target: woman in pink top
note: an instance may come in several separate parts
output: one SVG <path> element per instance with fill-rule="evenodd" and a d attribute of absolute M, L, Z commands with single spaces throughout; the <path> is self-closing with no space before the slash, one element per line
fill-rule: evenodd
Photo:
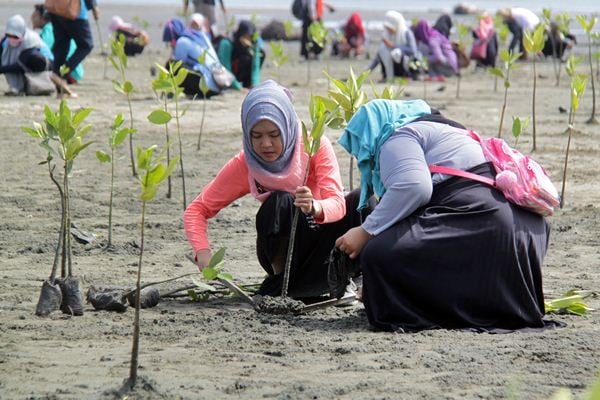
<path fill-rule="evenodd" d="M 256 216 L 258 261 L 268 274 L 260 289 L 258 294 L 278 296 L 281 292 L 282 278 L 294 209 L 298 208 L 302 211 L 297 230 L 290 276 L 289 293 L 291 297 L 314 297 L 328 292 L 326 261 L 337 237 L 352 227 L 360 225 L 362 216 L 356 211 L 358 203 L 358 190 L 344 197 L 338 163 L 330 142 L 326 137 L 322 137 L 320 150 L 310 160 L 307 183 L 303 184 L 308 157 L 303 148 L 300 121 L 293 107 L 289 91 L 273 81 L 266 81 L 249 92 L 242 105 L 243 150 L 229 160 L 214 179 L 209 183 L 184 212 L 184 225 L 187 238 L 193 249 L 200 271 L 207 265 L 211 255 L 207 234 L 207 220 L 238 198 L 251 193 L 262 204 Z"/>

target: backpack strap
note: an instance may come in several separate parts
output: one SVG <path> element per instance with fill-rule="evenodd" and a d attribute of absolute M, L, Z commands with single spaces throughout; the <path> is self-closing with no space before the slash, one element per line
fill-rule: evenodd
<path fill-rule="evenodd" d="M 496 187 L 494 179 L 475 174 L 465 171 L 458 169 L 436 165 L 430 164 L 428 166 L 430 172 L 435 173 L 439 173 L 449 175 L 457 176 L 477 181 L 484 184 L 488 185 L 492 187 Z"/>

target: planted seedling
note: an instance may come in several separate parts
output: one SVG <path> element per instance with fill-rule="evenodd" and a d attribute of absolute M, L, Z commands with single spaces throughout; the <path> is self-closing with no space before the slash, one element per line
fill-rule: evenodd
<path fill-rule="evenodd" d="M 365 71 L 356 77 L 351 67 L 349 77 L 345 82 L 335 79 L 325 71 L 323 72 L 333 84 L 335 88 L 328 90 L 328 94 L 334 103 L 324 102 L 327 107 L 328 112 L 332 113 L 335 108 L 340 111 L 335 111 L 336 117 L 329 121 L 328 125 L 333 128 L 344 128 L 360 107 L 368 101 L 366 93 L 362 88 L 363 83 L 370 71 Z M 354 160 L 351 155 L 349 167 L 349 188 L 353 191 L 353 180 Z"/>
<path fill-rule="evenodd" d="M 304 149 L 308 156 L 308 160 L 304 174 L 303 185 L 306 185 L 311 158 L 316 154 L 320 147 L 321 136 L 323 136 L 326 124 L 335 116 L 328 111 L 324 101 L 320 97 L 312 96 L 309 103 L 309 111 L 312 123 L 312 128 L 310 134 L 304 122 L 302 122 L 302 133 Z M 291 228 L 286 259 L 281 296 L 286 299 L 288 293 L 288 289 L 290 273 L 294 247 L 295 238 L 299 215 L 299 209 L 295 207 Z"/>
<path fill-rule="evenodd" d="M 271 56 L 272 62 L 276 69 L 277 77 L 277 81 L 281 84 L 281 77 L 280 68 L 286 63 L 289 58 L 289 54 L 285 54 L 285 50 L 284 46 L 283 41 L 276 42 L 271 40 L 270 45 L 272 53 Z"/>
<path fill-rule="evenodd" d="M 596 61 L 596 79 L 600 78 L 600 51 L 596 51 L 593 56 Z M 591 36 L 593 41 L 596 48 L 600 47 L 600 32 L 593 32 Z"/>
<path fill-rule="evenodd" d="M 588 290 L 571 289 L 565 293 L 559 298 L 544 302 L 545 309 L 545 313 L 568 314 L 581 316 L 585 315 L 590 311 L 595 310 L 591 308 L 583 301 L 589 297 L 596 296 L 595 292 Z"/>
<path fill-rule="evenodd" d="M 111 127 L 111 134 L 108 141 L 110 150 L 110 154 L 100 150 L 96 151 L 96 156 L 100 162 L 106 163 L 111 162 L 110 190 L 109 201 L 108 228 L 108 239 L 107 248 L 112 248 L 112 211 L 113 205 L 114 183 L 115 157 L 115 149 L 120 146 L 127 136 L 135 132 L 129 128 L 123 127 L 124 121 L 122 114 L 120 112 L 115 118 Z"/>
<path fill-rule="evenodd" d="M 398 83 L 398 88 L 396 89 L 393 84 L 390 86 L 385 86 L 381 93 L 377 91 L 377 90 L 372 80 L 370 82 L 373 93 L 373 97 L 377 99 L 398 100 L 402 95 L 407 83 L 407 79 L 398 77 L 394 79 L 393 83 Z"/>
<path fill-rule="evenodd" d="M 532 151 L 536 151 L 536 89 L 537 79 L 536 62 L 537 54 L 543 50 L 545 42 L 544 33 L 545 27 L 541 24 L 536 27 L 534 33 L 526 29 L 524 34 L 523 43 L 526 51 L 532 54 L 533 81 L 532 104 L 533 138 L 533 144 Z"/>
<path fill-rule="evenodd" d="M 513 116 L 512 119 L 512 132 L 514 139 L 515 137 L 515 142 L 514 147 L 516 147 L 521 136 L 522 132 L 526 130 L 529 124 L 530 119 L 528 118 L 522 120 L 518 117 Z"/>
<path fill-rule="evenodd" d="M 510 78 L 510 74 L 511 70 L 517 68 L 516 62 L 520 57 L 522 53 L 519 52 L 515 53 L 506 49 L 502 49 L 500 55 L 503 62 L 503 70 L 497 67 L 493 67 L 488 69 L 489 73 L 504 80 L 504 97 L 502 109 L 501 111 L 499 127 L 497 136 L 500 138 L 502 136 L 502 132 L 503 122 L 507 104 L 508 89 L 509 89 L 511 85 Z"/>
<path fill-rule="evenodd" d="M 201 141 L 202 135 L 205 116 L 207 95 L 210 89 L 209 88 L 204 75 L 201 75 L 199 82 L 199 89 L 203 95 L 202 102 L 202 115 L 199 133 L 197 145 L 197 149 L 199 152 L 201 145 Z M 204 50 L 198 58 L 199 63 L 203 65 L 205 64 L 206 50 Z"/>
<path fill-rule="evenodd" d="M 135 386 L 137 380 L 140 330 L 141 286 L 141 276 L 144 248 L 144 232 L 146 205 L 155 198 L 159 186 L 173 171 L 177 158 L 175 158 L 165 166 L 163 163 L 165 150 L 158 155 L 155 154 L 157 146 L 155 145 L 145 149 L 137 148 L 136 155 L 138 169 L 141 175 L 138 178 L 141 188 L 139 198 L 142 203 L 140 227 L 140 251 L 137 274 L 135 298 L 135 307 L 133 341 L 131 354 L 130 371 L 129 378 L 125 381 L 123 387 L 120 391 L 122 393 L 129 391 Z"/>
<path fill-rule="evenodd" d="M 36 315 L 44 316 L 56 310 L 59 305 L 64 313 L 74 315 L 83 315 L 83 309 L 79 281 L 73 274 L 71 242 L 69 233 L 71 224 L 69 175 L 72 169 L 74 161 L 81 152 L 93 142 L 84 142 L 85 135 L 90 131 L 92 125 L 83 125 L 83 122 L 92 110 L 91 108 L 81 109 L 73 113 L 69 108 L 66 101 L 62 100 L 57 111 L 53 111 L 46 105 L 44 109 L 44 120 L 42 124 L 34 122 L 33 128 L 23 127 L 24 131 L 34 138 L 40 140 L 40 144 L 47 153 L 47 158 L 39 164 L 47 164 L 50 178 L 57 188 L 61 197 L 61 227 L 53 265 L 49 279 L 44 282 L 36 310 Z M 51 164 L 56 155 L 62 160 L 62 185 L 54 176 L 55 166 Z M 61 266 L 61 278 L 56 278 L 59 257 Z"/>
<path fill-rule="evenodd" d="M 129 115 L 129 128 L 132 134 L 137 131 L 133 125 L 133 115 L 131 98 L 131 94 L 134 89 L 132 82 L 127 79 L 126 74 L 128 63 L 128 59 L 124 51 L 125 41 L 125 36 L 121 34 L 116 38 L 112 38 L 110 43 L 111 45 L 111 53 L 109 59 L 114 68 L 119 74 L 121 80 L 114 79 L 112 82 L 114 90 L 118 93 L 125 95 L 128 103 Z M 130 159 L 132 171 L 134 178 L 137 174 L 133 149 L 133 135 L 129 134 L 129 145 Z"/>
<path fill-rule="evenodd" d="M 498 41 L 498 50 L 506 46 L 506 44 L 510 31 L 508 27 L 504 22 L 503 18 L 500 16 L 496 16 L 494 19 L 494 25 L 497 33 Z M 494 92 L 497 92 L 498 75 L 494 75 Z"/>
<path fill-rule="evenodd" d="M 293 35 L 294 29 L 293 21 L 287 20 L 283 22 L 285 35 L 285 38 L 289 40 Z"/>
<path fill-rule="evenodd" d="M 306 44 L 306 49 L 309 53 L 313 46 L 324 48 L 327 35 L 327 30 L 322 22 L 315 21 L 310 24 L 308 28 L 308 41 Z M 310 58 L 307 58 L 307 85 L 310 84 L 311 79 Z"/>
<path fill-rule="evenodd" d="M 568 163 L 570 146 L 574 129 L 575 114 L 579 106 L 584 93 L 587 82 L 587 78 L 583 75 L 576 72 L 576 66 L 581 61 L 572 55 L 567 61 L 566 66 L 567 74 L 571 77 L 570 96 L 570 108 L 567 131 L 568 135 L 568 140 L 565 155 L 565 160 L 564 164 L 561 194 L 560 207 L 563 208 L 566 191 L 566 180 Z"/>
<path fill-rule="evenodd" d="M 173 116 L 167 109 L 166 99 L 163 109 L 155 110 L 147 117 L 152 123 L 160 125 L 165 125 L 174 117 L 176 122 L 177 134 L 179 149 L 179 161 L 182 179 L 183 203 L 183 209 L 187 208 L 186 194 L 185 177 L 183 157 L 183 149 L 180 120 L 185 114 L 188 108 L 181 108 L 179 101 L 179 97 L 183 94 L 183 88 L 179 86 L 184 82 L 188 73 L 187 69 L 182 67 L 182 62 L 178 61 L 174 63 L 170 62 L 167 70 L 163 66 L 156 64 L 157 69 L 159 72 L 157 79 L 152 84 L 155 91 L 161 93 L 165 96 L 172 95 L 175 107 L 175 112 Z"/>
<path fill-rule="evenodd" d="M 584 30 L 587 35 L 588 43 L 588 61 L 590 70 L 590 74 L 589 76 L 591 84 L 592 98 L 592 110 L 590 118 L 586 122 L 589 124 L 596 124 L 600 123 L 595 115 L 596 109 L 595 83 L 594 76 L 592 58 L 592 31 L 594 27 L 598 20 L 597 16 L 592 16 L 588 19 L 582 15 L 578 15 L 576 18 Z"/>
<path fill-rule="evenodd" d="M 473 41 L 471 33 L 471 28 L 465 24 L 459 23 L 457 26 L 457 38 L 458 46 L 460 51 L 464 51 L 470 44 Z M 458 99 L 460 95 L 460 89 L 461 75 L 460 70 L 457 75 L 457 79 L 456 98 Z"/>

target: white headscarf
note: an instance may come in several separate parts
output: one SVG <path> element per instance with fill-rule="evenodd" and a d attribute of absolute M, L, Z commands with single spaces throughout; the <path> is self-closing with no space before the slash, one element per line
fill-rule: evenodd
<path fill-rule="evenodd" d="M 9 65 L 19 62 L 19 57 L 23 51 L 32 48 L 40 48 L 42 44 L 41 39 L 37 33 L 27 28 L 23 17 L 17 14 L 9 18 L 6 26 L 5 33 L 16 36 L 23 39 L 21 43 L 15 47 L 10 47 L 6 40 L 3 45 L 2 55 L 0 61 L 1 65 Z M 25 86 L 23 73 L 4 73 L 5 77 L 10 88 L 19 92 L 23 91 Z"/>
<path fill-rule="evenodd" d="M 384 27 L 388 27 L 394 31 L 394 33 L 390 33 L 388 30 L 384 30 L 383 37 L 393 42 L 396 46 L 405 45 L 407 41 L 406 38 L 406 33 L 408 29 L 405 19 L 402 14 L 393 10 L 391 10 L 386 12 L 383 23 Z"/>

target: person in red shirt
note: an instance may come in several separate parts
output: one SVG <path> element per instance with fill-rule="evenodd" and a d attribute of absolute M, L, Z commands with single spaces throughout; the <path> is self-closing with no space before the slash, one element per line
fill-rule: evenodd
<path fill-rule="evenodd" d="M 328 292 L 326 260 L 334 247 L 335 239 L 352 227 L 360 225 L 362 216 L 356 211 L 360 192 L 354 191 L 345 196 L 342 187 L 338 163 L 331 144 L 327 137 L 322 137 L 319 151 L 309 159 L 303 148 L 301 123 L 293 107 L 290 92 L 271 79 L 251 89 L 243 102 L 241 116 L 243 136 L 243 149 L 225 164 L 214 179 L 206 185 L 184 212 L 184 225 L 186 236 L 193 250 L 200 271 L 208 264 L 212 254 L 207 234 L 208 220 L 239 197 L 250 194 L 262 203 L 256 215 L 257 245 L 256 251 L 259 263 L 268 275 L 259 289 L 259 294 L 277 296 L 281 293 L 283 273 L 294 210 L 298 208 L 301 212 L 295 238 L 294 252 L 290 272 L 289 293 L 291 297 L 314 297 Z M 308 163 L 308 176 L 305 181 L 305 173 Z"/>

